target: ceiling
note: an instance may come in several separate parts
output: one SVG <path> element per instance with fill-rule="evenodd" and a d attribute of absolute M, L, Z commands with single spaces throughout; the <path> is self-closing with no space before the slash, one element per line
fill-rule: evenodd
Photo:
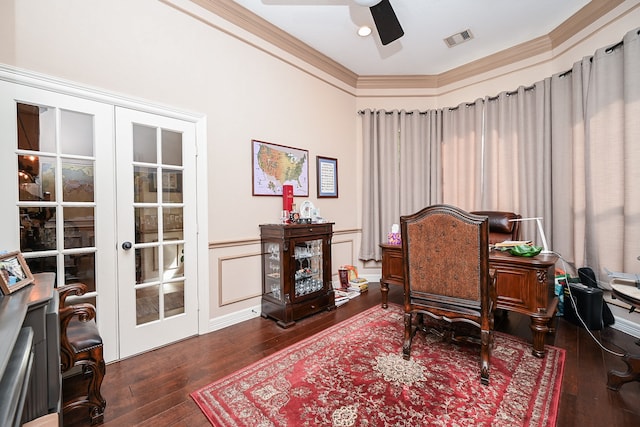
<path fill-rule="evenodd" d="M 417 75 L 436 75 L 503 50 L 548 34 L 587 4 L 588 0 L 390 0 L 405 33 L 403 37 L 385 46 L 381 44 L 368 8 L 356 4 L 354 0 L 233 0 L 238 4 L 360 76 Z M 447 47 L 443 39 L 469 29 L 474 38 L 451 48 Z M 371 35 L 363 38 L 357 35 L 357 29 L 362 25 L 370 25 L 374 30 Z"/>

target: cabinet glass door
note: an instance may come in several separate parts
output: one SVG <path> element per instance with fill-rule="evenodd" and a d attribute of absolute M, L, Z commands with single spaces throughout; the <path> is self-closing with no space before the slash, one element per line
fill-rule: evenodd
<path fill-rule="evenodd" d="M 322 251 L 323 239 L 316 239 L 303 242 L 296 242 L 294 248 L 295 269 L 294 292 L 294 297 L 299 298 L 322 290 L 324 286 L 323 274 Z"/>
<path fill-rule="evenodd" d="M 282 291 L 281 268 L 280 243 L 269 242 L 264 244 L 263 251 L 263 257 L 264 275 L 265 279 L 264 284 L 263 294 L 268 296 L 278 301 L 282 301 L 283 289 Z"/>

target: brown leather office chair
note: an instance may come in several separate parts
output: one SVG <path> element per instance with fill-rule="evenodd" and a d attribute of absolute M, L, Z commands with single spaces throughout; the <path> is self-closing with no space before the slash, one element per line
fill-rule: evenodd
<path fill-rule="evenodd" d="M 510 221 L 514 219 L 521 219 L 521 215 L 512 212 L 500 211 L 474 211 L 470 214 L 485 216 L 489 217 L 489 243 L 492 244 L 498 243 L 507 240 L 511 240 L 515 241 L 519 240 L 520 230 L 520 221 Z"/>
<path fill-rule="evenodd" d="M 69 397 L 64 395 L 63 406 L 63 416 L 79 408 L 88 408 L 92 424 L 102 421 L 107 401 L 102 397 L 100 389 L 106 370 L 103 354 L 103 343 L 95 321 L 96 312 L 93 304 L 85 303 L 68 304 L 66 300 L 69 295 L 82 295 L 86 293 L 87 289 L 86 285 L 81 283 L 73 283 L 58 288 L 60 299 L 59 317 L 60 321 L 60 344 L 61 370 L 63 374 L 75 367 L 81 367 L 82 375 L 88 379 L 86 394 Z"/>
<path fill-rule="evenodd" d="M 456 207 L 445 205 L 433 205 L 411 215 L 401 217 L 402 248 L 404 259 L 404 285 L 405 327 L 403 349 L 403 357 L 409 360 L 412 341 L 417 330 L 428 331 L 425 315 L 429 316 L 428 321 L 448 339 L 480 343 L 480 375 L 482 384 L 488 385 L 491 347 L 493 342 L 494 312 L 497 297 L 494 278 L 489 268 L 488 217 L 470 214 Z M 472 334 L 459 334 L 470 325 L 480 329 L 480 339 Z"/>

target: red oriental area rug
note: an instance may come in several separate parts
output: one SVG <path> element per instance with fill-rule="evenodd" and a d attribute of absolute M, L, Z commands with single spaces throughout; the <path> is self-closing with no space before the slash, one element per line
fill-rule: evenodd
<path fill-rule="evenodd" d="M 509 335 L 496 333 L 490 368 L 490 386 L 481 386 L 479 374 L 479 347 L 467 344 L 459 345 L 443 341 L 435 335 L 419 333 L 414 337 L 410 362 L 402 359 L 403 325 L 403 308 L 397 305 L 391 305 L 386 310 L 377 306 L 285 349 L 192 393 L 193 398 L 214 426 L 340 426 L 555 426 L 565 357 L 564 350 L 547 345 L 547 356 L 542 359 L 532 356 L 530 344 Z"/>

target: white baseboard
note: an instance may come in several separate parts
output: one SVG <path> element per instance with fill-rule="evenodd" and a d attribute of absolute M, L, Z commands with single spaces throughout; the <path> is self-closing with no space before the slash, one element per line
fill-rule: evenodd
<path fill-rule="evenodd" d="M 261 305 L 256 305 L 256 306 L 245 309 L 226 315 L 221 316 L 213 319 L 210 319 L 209 324 L 209 328 L 208 332 L 211 332 L 228 327 L 241 322 L 247 320 L 257 317 L 261 315 Z"/>
<path fill-rule="evenodd" d="M 205 333 L 214 331 L 228 327 L 246 320 L 252 319 L 261 315 L 261 305 L 257 305 L 252 307 L 211 319 L 209 322 L 208 329 Z M 371 282 L 378 282 L 380 278 L 379 275 L 361 275 Z M 339 287 L 339 283 L 337 280 L 333 282 L 334 288 Z"/>
<path fill-rule="evenodd" d="M 615 329 L 628 334 L 637 338 L 640 338 L 640 325 L 627 319 L 616 316 L 614 316 L 615 320 L 614 324 L 610 325 L 611 328 Z"/>

